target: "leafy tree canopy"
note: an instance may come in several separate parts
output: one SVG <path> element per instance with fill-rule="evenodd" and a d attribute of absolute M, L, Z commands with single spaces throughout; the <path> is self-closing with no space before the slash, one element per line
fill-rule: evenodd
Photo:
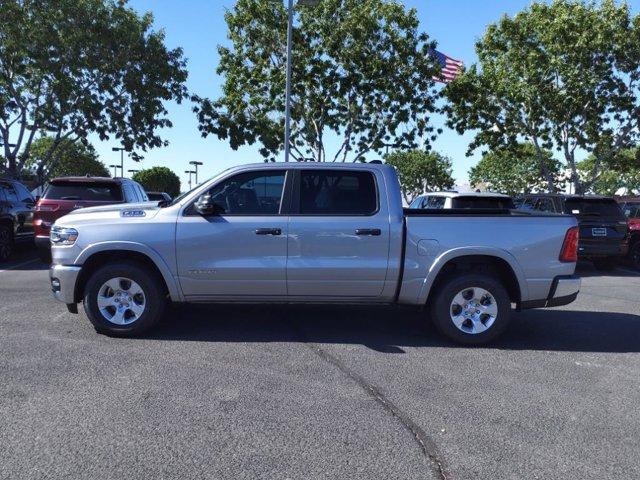
<path fill-rule="evenodd" d="M 452 163 L 450 159 L 435 151 L 427 152 L 420 150 L 414 150 L 405 152 L 400 151 L 391 153 L 385 156 L 386 163 L 395 167 L 399 177 L 402 192 L 405 202 L 410 203 L 419 195 L 426 191 L 433 191 L 444 190 L 452 188 L 455 182 L 452 176 Z"/>
<path fill-rule="evenodd" d="M 42 172 L 37 181 L 41 184 L 50 179 L 61 176 L 82 176 L 86 175 L 97 176 L 110 176 L 109 172 L 105 165 L 99 160 L 96 152 L 92 145 L 79 142 L 74 142 L 68 139 L 62 140 L 51 156 L 47 155 L 55 139 L 51 137 L 41 137 L 32 143 L 30 156 L 24 166 L 34 172 Z"/>
<path fill-rule="evenodd" d="M 165 192 L 174 198 L 180 194 L 180 179 L 173 171 L 166 167 L 155 166 L 151 168 L 139 171 L 134 174 L 132 178 L 143 186 L 146 191 L 154 191 Z"/>
<path fill-rule="evenodd" d="M 640 114 L 640 17 L 630 15 L 628 4 L 605 0 L 599 3 L 574 0 L 554 0 L 550 2 L 535 2 L 513 17 L 504 16 L 500 21 L 490 26 L 476 45 L 479 62 L 446 87 L 445 93 L 450 102 L 445 108 L 450 126 L 461 132 L 471 130 L 476 133 L 469 150 L 482 146 L 493 148 L 525 141 L 533 143 L 548 189 L 554 189 L 553 173 L 545 168 L 545 149 L 554 149 L 560 152 L 571 171 L 571 179 L 577 192 L 587 191 L 601 174 L 611 167 L 606 161 L 617 158 L 616 152 L 636 144 L 640 136 L 638 121 Z M 590 152 L 594 157 L 594 167 L 589 177 L 583 178 L 578 175 L 576 153 Z"/>
<path fill-rule="evenodd" d="M 509 148 L 503 147 L 485 153 L 480 161 L 469 170 L 469 181 L 474 188 L 484 187 L 494 191 L 514 195 L 536 191 L 543 191 L 547 189 L 548 185 L 535 148 L 531 143 L 525 143 L 513 146 Z M 552 151 L 542 150 L 546 171 L 552 175 L 554 188 L 558 189 L 562 186 L 561 163 L 553 157 Z"/>
<path fill-rule="evenodd" d="M 186 95 L 186 64 L 181 48 L 170 50 L 165 47 L 163 31 L 152 31 L 152 15 L 140 16 L 122 0 L 2 0 L 0 6 L 0 133 L 9 167 L 0 166 L 0 171 L 14 177 L 19 175 L 31 152 L 32 145 L 37 133 L 45 132 L 54 139 L 45 155 L 50 157 L 63 141 L 85 139 L 93 131 L 102 141 L 114 137 L 129 150 L 136 148 L 144 150 L 166 144 L 156 133 L 158 128 L 171 126 L 163 102 L 172 99 L 180 102 Z"/>
<path fill-rule="evenodd" d="M 599 174 L 591 186 L 592 193 L 603 195 L 614 195 L 619 192 L 625 194 L 636 194 L 640 193 L 640 149 L 635 148 L 633 149 L 626 149 L 619 152 L 616 159 L 612 159 L 605 163 L 615 165 L 615 169 L 609 169 Z M 584 160 L 578 163 L 578 171 L 580 175 L 586 178 L 592 178 L 594 169 L 596 165 L 597 160 L 595 156 L 591 155 Z"/>
<path fill-rule="evenodd" d="M 428 122 L 430 114 L 436 109 L 433 77 L 440 69 L 429 50 L 435 46 L 426 33 L 419 32 L 419 23 L 415 10 L 406 10 L 400 2 L 384 0 L 322 0 L 318 6 L 297 6 L 293 45 L 292 135 L 291 146 L 292 158 L 296 160 L 336 161 L 361 160 L 369 151 L 381 154 L 387 143 L 399 149 L 413 149 L 433 135 L 435 130 Z M 203 136 L 213 134 L 229 142 L 233 149 L 246 144 L 260 143 L 262 157 L 272 161 L 283 147 L 285 99 L 287 10 L 281 0 L 238 0 L 225 16 L 228 27 L 229 46 L 219 46 L 220 61 L 217 72 L 225 78 L 222 96 L 216 100 L 200 99 L 195 109 Z M 327 151 L 327 137 L 338 138 L 338 145 L 334 151 Z"/>

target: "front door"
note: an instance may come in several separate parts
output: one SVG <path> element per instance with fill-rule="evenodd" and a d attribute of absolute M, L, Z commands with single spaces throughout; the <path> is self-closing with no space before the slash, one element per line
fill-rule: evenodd
<path fill-rule="evenodd" d="M 219 213 L 205 218 L 194 211 L 193 206 L 187 208 L 178 220 L 176 236 L 177 264 L 179 279 L 184 293 L 188 300 L 203 297 L 250 297 L 254 299 L 263 296 L 272 298 L 286 295 L 287 215 L 280 214 L 286 174 L 285 170 L 261 170 L 256 172 L 239 173 L 222 180 L 209 189 L 208 193 L 219 207 Z"/>
<path fill-rule="evenodd" d="M 288 295 L 294 297 L 332 297 L 336 298 L 377 297 L 382 294 L 388 267 L 390 239 L 388 214 L 385 202 L 379 202 L 377 182 L 383 180 L 376 178 L 375 171 L 336 169 L 300 170 L 296 185 L 293 211 L 289 221 L 287 277 Z"/>

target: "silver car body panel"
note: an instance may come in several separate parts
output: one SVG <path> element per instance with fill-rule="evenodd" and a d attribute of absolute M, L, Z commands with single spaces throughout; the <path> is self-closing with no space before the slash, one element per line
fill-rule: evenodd
<path fill-rule="evenodd" d="M 560 263 L 558 257 L 567 229 L 576 225 L 575 217 L 558 215 L 458 215 L 454 214 L 418 215 L 403 212 L 401 195 L 395 170 L 389 166 L 374 164 L 287 164 L 277 163 L 239 166 L 227 170 L 188 193 L 171 206 L 160 208 L 154 203 L 115 205 L 77 210 L 57 221 L 57 225 L 76 228 L 79 233 L 76 243 L 69 247 L 54 246 L 52 250 L 53 266 L 81 266 L 93 255 L 105 251 L 132 252 L 145 255 L 155 264 L 165 280 L 172 300 L 199 302 L 230 302 L 392 303 L 423 305 L 438 274 L 448 261 L 466 255 L 485 255 L 503 260 L 514 271 L 522 302 L 547 298 L 555 277 L 574 274 L 575 263 Z M 219 182 L 241 172 L 270 169 L 355 169 L 369 171 L 375 176 L 378 190 L 379 210 L 372 216 L 312 216 L 294 215 L 201 217 L 197 215 L 185 215 L 185 211 L 200 195 Z M 279 228 L 282 233 L 276 236 L 255 236 L 257 228 Z M 360 228 L 381 229 L 380 236 L 358 236 L 353 233 Z"/>

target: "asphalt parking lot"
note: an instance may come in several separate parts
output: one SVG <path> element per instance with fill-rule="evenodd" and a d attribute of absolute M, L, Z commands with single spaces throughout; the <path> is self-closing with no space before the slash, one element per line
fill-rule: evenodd
<path fill-rule="evenodd" d="M 131 478 L 250 478 L 299 479 L 303 478 L 592 479 L 640 479 L 640 275 L 624 269 L 602 277 L 587 265 L 580 267 L 584 287 L 576 303 L 562 308 L 518 313 L 508 334 L 488 348 L 458 348 L 435 333 L 419 312 L 392 309 L 249 307 L 176 307 L 158 331 L 140 340 L 111 339 L 96 334 L 83 314 L 73 315 L 50 298 L 46 266 L 33 259 L 31 251 L 20 251 L 15 259 L 0 268 L 0 479 L 34 478 L 112 479 Z"/>

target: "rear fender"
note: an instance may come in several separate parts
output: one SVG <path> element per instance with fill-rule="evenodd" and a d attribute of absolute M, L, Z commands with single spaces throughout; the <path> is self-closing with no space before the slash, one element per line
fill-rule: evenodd
<path fill-rule="evenodd" d="M 424 305 L 427 301 L 430 292 L 435 280 L 442 269 L 448 262 L 459 257 L 478 255 L 498 258 L 505 261 L 511 268 L 517 279 L 520 292 L 521 301 L 529 300 L 529 295 L 528 286 L 524 272 L 514 256 L 508 252 L 500 249 L 488 247 L 461 247 L 446 251 L 436 258 L 426 275 L 417 302 L 420 305 Z"/>

